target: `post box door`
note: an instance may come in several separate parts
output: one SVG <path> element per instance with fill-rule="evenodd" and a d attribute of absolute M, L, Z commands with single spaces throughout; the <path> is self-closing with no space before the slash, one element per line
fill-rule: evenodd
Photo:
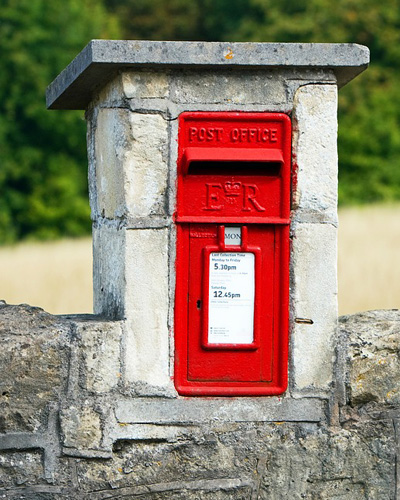
<path fill-rule="evenodd" d="M 281 330 L 287 328 L 285 311 L 287 304 L 285 293 L 287 269 L 283 255 L 287 256 L 287 247 L 284 243 L 288 235 L 287 226 L 257 225 L 184 224 L 178 228 L 178 253 L 176 318 L 180 320 L 177 325 L 177 353 L 175 377 L 178 390 L 181 394 L 222 395 L 232 395 L 270 394 L 283 392 L 286 384 L 286 362 L 287 356 L 286 337 Z M 221 240 L 232 228 L 247 240 L 239 245 L 221 245 Z"/>
<path fill-rule="evenodd" d="M 245 382 L 270 381 L 272 377 L 271 366 L 273 286 L 274 264 L 274 228 L 270 227 L 263 231 L 255 226 L 248 228 L 248 250 L 244 251 L 234 246 L 228 246 L 222 252 L 218 245 L 218 225 L 196 225 L 189 225 L 189 273 L 188 318 L 188 379 L 195 381 L 220 381 Z M 191 279 L 192 272 L 202 279 Z M 257 240 L 257 246 L 251 247 L 252 240 Z"/>

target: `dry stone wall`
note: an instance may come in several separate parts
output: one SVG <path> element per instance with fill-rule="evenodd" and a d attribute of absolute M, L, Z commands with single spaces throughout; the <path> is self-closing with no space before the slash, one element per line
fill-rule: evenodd
<path fill-rule="evenodd" d="M 53 316 L 40 309 L 26 305 L 14 306 L 0 303 L 0 499 L 118 499 L 122 498 L 161 499 L 353 499 L 396 499 L 400 493 L 398 465 L 399 461 L 400 311 L 376 311 L 340 318 L 340 338 L 335 367 L 336 379 L 331 399 L 305 398 L 296 404 L 296 399 L 260 398 L 172 398 L 166 394 L 150 397 L 141 396 L 141 389 L 127 384 L 121 374 L 126 368 L 121 340 L 127 322 L 106 320 L 96 316 Z"/>

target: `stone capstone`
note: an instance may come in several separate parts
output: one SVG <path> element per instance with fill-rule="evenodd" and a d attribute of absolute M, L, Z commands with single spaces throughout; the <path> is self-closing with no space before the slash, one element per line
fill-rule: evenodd
<path fill-rule="evenodd" d="M 366 47 L 355 44 L 293 43 L 171 42 L 160 41 L 92 40 L 48 88 L 46 94 L 47 106 L 52 109 L 85 109 L 93 96 L 95 90 L 107 84 L 121 69 L 138 68 L 170 68 L 181 67 L 185 68 L 220 67 L 236 68 L 241 72 L 262 67 L 270 69 L 300 67 L 304 70 L 308 68 L 320 67 L 333 70 L 340 86 L 344 85 L 367 67 L 369 60 L 369 51 Z M 140 84 L 133 88 L 141 93 L 142 89 Z M 157 85 L 155 94 L 160 93 Z"/>

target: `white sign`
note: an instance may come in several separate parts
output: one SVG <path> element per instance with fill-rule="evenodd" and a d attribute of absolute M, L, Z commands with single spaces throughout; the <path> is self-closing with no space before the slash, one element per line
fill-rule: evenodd
<path fill-rule="evenodd" d="M 235 227 L 225 226 L 224 233 L 224 242 L 226 246 L 232 245 L 236 245 L 240 246 L 241 244 L 241 227 Z"/>
<path fill-rule="evenodd" d="M 254 339 L 254 308 L 255 286 L 255 257 L 253 253 L 210 253 L 209 287 L 208 343 L 241 344 L 251 344 Z"/>

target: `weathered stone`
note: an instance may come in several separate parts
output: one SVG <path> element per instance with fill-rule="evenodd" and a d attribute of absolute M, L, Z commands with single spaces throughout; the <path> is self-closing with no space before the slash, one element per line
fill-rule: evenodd
<path fill-rule="evenodd" d="M 181 424 L 183 422 L 177 422 L 178 425 L 160 425 L 160 422 L 153 418 L 156 423 L 152 424 L 141 423 L 139 424 L 128 424 L 119 421 L 111 431 L 109 436 L 111 439 L 112 443 L 119 441 L 157 441 L 176 442 L 187 438 L 189 433 L 191 435 L 191 430 Z"/>
<path fill-rule="evenodd" d="M 269 457 L 267 471 L 262 482 L 262 498 L 275 499 L 295 498 L 321 499 L 344 498 L 370 499 L 393 498 L 394 489 L 393 478 L 395 471 L 393 459 L 395 451 L 394 435 L 387 428 L 385 437 L 377 442 L 375 436 L 369 436 L 368 432 L 350 433 L 346 431 L 312 431 L 299 427 L 294 435 L 285 436 L 283 451 L 279 444 Z"/>
<path fill-rule="evenodd" d="M 2 496 L 6 487 L 17 487 L 40 484 L 44 482 L 42 460 L 41 453 L 37 451 L 12 450 L 14 451 L 0 452 L 0 498 L 9 498 L 9 496 Z"/>
<path fill-rule="evenodd" d="M 127 71 L 122 74 L 122 81 L 123 91 L 126 98 L 151 98 L 151 99 L 167 97 L 169 89 L 168 74 L 164 72 L 156 71 L 137 70 L 135 71 Z"/>
<path fill-rule="evenodd" d="M 266 72 L 247 72 L 227 70 L 216 73 L 212 70 L 181 71 L 174 74 L 171 80 L 171 101 L 178 103 L 223 103 L 228 105 L 243 104 L 262 104 L 267 101 L 272 104 L 278 104 L 284 108 L 287 106 L 287 99 L 284 80 L 281 74 L 273 70 Z"/>
<path fill-rule="evenodd" d="M 400 310 L 390 310 L 388 311 L 374 311 L 341 318 L 340 325 L 346 335 L 348 344 L 347 358 L 348 368 L 348 392 L 349 402 L 352 406 L 372 402 L 399 407 L 400 403 Z"/>
<path fill-rule="evenodd" d="M 329 391 L 334 378 L 335 344 L 337 336 L 337 286 L 336 241 L 337 235 L 336 228 L 329 224 L 303 224 L 294 224 L 292 228 L 293 239 L 291 259 L 291 284 L 292 308 L 291 313 L 292 381 L 293 391 L 317 394 L 319 390 Z"/>
<path fill-rule="evenodd" d="M 295 177 L 293 184 L 295 189 L 294 196 L 296 210 L 293 215 L 295 221 L 310 222 L 329 222 L 337 224 L 337 182 L 338 168 L 337 145 L 337 85 L 306 85 L 299 88 L 295 96 L 293 110 L 293 122 L 294 132 L 293 145 L 296 166 Z"/>
<path fill-rule="evenodd" d="M 97 105 L 101 105 L 102 108 L 119 108 L 126 107 L 124 90 L 122 76 L 121 74 L 117 74 L 115 77 L 110 79 L 103 88 L 99 88 L 98 91 L 91 104 L 92 108 Z"/>
<path fill-rule="evenodd" d="M 218 399 L 214 400 L 204 399 L 170 399 L 136 398 L 131 401 L 122 401 L 116 404 L 115 409 L 116 419 L 121 423 L 134 423 L 187 424 L 191 425 L 208 422 L 279 421 L 300 421 L 319 422 L 324 420 L 325 410 L 323 402 L 317 399 L 310 398 L 301 400 L 275 398 L 252 398 Z"/>
<path fill-rule="evenodd" d="M 83 406 L 79 407 L 73 406 L 68 407 L 61 412 L 61 431 L 63 438 L 63 445 L 67 448 L 75 448 L 79 450 L 94 449 L 99 449 L 101 446 L 101 440 L 102 436 L 100 418 L 99 413 L 89 406 Z"/>
<path fill-rule="evenodd" d="M 168 229 L 148 229 L 146 230 L 128 230 L 126 234 L 126 284 L 130 284 L 126 289 L 126 315 L 127 319 L 125 345 L 125 374 L 127 384 L 144 383 L 150 386 L 167 387 L 172 385 L 169 375 L 169 346 L 168 313 L 169 292 L 168 285 Z"/>
<path fill-rule="evenodd" d="M 167 121 L 159 114 L 151 115 L 131 112 L 129 116 L 131 131 L 131 146 L 127 155 L 127 163 L 124 174 L 125 178 L 126 200 L 129 217 L 145 217 L 149 215 L 165 215 L 166 197 L 166 191 L 168 176 L 168 153 L 167 149 L 168 143 Z"/>
<path fill-rule="evenodd" d="M 95 182 L 96 184 L 96 198 L 97 206 L 92 208 L 95 218 L 102 216 L 110 219 L 122 217 L 127 212 L 125 183 L 126 177 L 125 165 L 130 150 L 128 143 L 130 136 L 129 111 L 122 109 L 100 109 L 97 116 L 95 132 L 95 169 L 92 174 L 96 176 Z"/>
<path fill-rule="evenodd" d="M 90 133 L 90 139 L 95 141 L 93 157 L 94 167 L 90 169 L 90 175 L 96 179 L 90 179 L 90 186 L 95 189 L 95 193 L 91 193 L 92 211 L 93 218 L 104 217 L 108 219 L 127 217 L 145 217 L 149 215 L 165 215 L 166 197 L 166 188 L 168 176 L 167 155 L 167 125 L 165 120 L 158 114 L 151 115 L 131 112 L 125 109 L 100 108 L 96 116 L 94 137 Z"/>
<path fill-rule="evenodd" d="M 103 86 L 120 70 L 135 67 L 159 68 L 167 69 L 177 66 L 181 68 L 211 67 L 220 70 L 223 66 L 237 68 L 243 72 L 249 69 L 281 68 L 300 67 L 305 69 L 318 67 L 334 71 L 339 87 L 343 86 L 366 68 L 369 62 L 369 48 L 354 44 L 300 43 L 279 43 L 183 42 L 111 40 L 92 40 L 85 48 L 55 80 L 48 88 L 46 94 L 47 106 L 52 109 L 84 109 L 93 98 L 93 93 Z"/>
<path fill-rule="evenodd" d="M 95 393 L 103 393 L 112 390 L 117 386 L 121 376 L 121 368 L 120 355 L 122 335 L 121 324 L 116 322 L 111 322 L 89 321 L 85 322 L 77 323 L 77 334 L 81 336 L 81 346 L 83 359 L 84 385 L 85 389 Z"/>
<path fill-rule="evenodd" d="M 94 231 L 94 241 L 97 249 L 94 255 L 94 308 L 96 313 L 105 315 L 110 318 L 126 319 L 124 339 L 123 362 L 125 369 L 125 383 L 151 386 L 166 387 L 171 385 L 169 374 L 168 289 L 168 276 L 165 272 L 168 267 L 168 229 L 117 229 L 112 227 L 102 226 Z"/>
<path fill-rule="evenodd" d="M 125 312 L 124 283 L 125 263 L 125 252 L 126 230 L 113 226 L 101 225 L 103 226 L 93 228 L 93 244 L 94 248 L 93 257 L 93 279 L 94 313 L 99 314 L 111 319 L 120 319 L 124 318 Z"/>
<path fill-rule="evenodd" d="M 0 433 L 20 431 L 35 431 L 45 423 L 49 404 L 53 401 L 57 401 L 65 387 L 68 370 L 68 362 L 69 326 L 56 317 L 49 314 L 41 309 L 24 305 L 17 306 L 4 305 L 0 307 L 0 426 Z"/>
<path fill-rule="evenodd" d="M 61 435 L 64 455 L 69 457 L 68 462 L 60 458 L 57 446 L 52 446 L 58 427 L 52 423 L 51 438 L 47 439 L 45 428 L 38 433 L 20 432 L 0 440 L 3 450 L 0 456 L 0 498 L 40 499 L 85 498 L 92 500 L 128 496 L 154 500 L 164 498 L 189 499 L 249 499 L 253 498 L 279 500 L 303 498 L 312 500 L 342 498 L 377 500 L 395 498 L 396 456 L 399 452 L 393 420 L 396 416 L 394 400 L 385 399 L 385 379 L 397 376 L 389 362 L 380 365 L 381 394 L 376 387 L 363 392 L 378 395 L 367 401 L 357 393 L 357 373 L 366 367 L 374 368 L 373 360 L 385 359 L 398 351 L 398 327 L 400 318 L 398 311 L 379 311 L 343 318 L 341 322 L 342 333 L 347 335 L 349 345 L 348 374 L 351 407 L 343 408 L 341 425 L 329 429 L 324 420 L 326 405 L 317 399 L 264 398 L 180 399 L 139 398 L 131 400 L 117 395 L 118 387 L 103 381 L 99 388 L 102 400 L 86 397 L 85 392 L 75 394 L 76 401 L 68 400 L 62 391 L 57 394 L 57 399 L 64 408 L 61 413 Z M 2 317 L 2 330 L 10 336 L 9 340 L 19 346 L 21 330 L 32 329 L 39 337 L 56 325 L 62 325 L 61 331 L 73 329 L 73 336 L 61 336 L 66 352 L 84 356 L 83 371 L 95 376 L 96 367 L 87 361 L 87 355 L 110 349 L 112 367 L 117 337 L 113 336 L 120 323 L 107 330 L 108 322 L 91 318 L 67 317 L 55 318 L 41 310 L 22 306 L 7 306 Z M 41 397 L 31 391 L 23 394 L 30 407 L 35 408 L 35 400 Z M 27 447 L 40 447 L 41 452 L 25 451 Z M 36 362 L 42 354 L 37 351 L 31 362 Z M 105 447 L 105 443 L 114 443 L 113 452 Z M 43 456 L 48 470 L 44 472 L 42 464 Z M 56 484 L 46 486 L 50 478 Z M 372 375 L 365 378 L 372 384 Z M 374 404 L 370 411 L 365 408 L 370 404 Z M 347 349 L 345 342 L 339 348 Z M 102 373 L 102 364 L 96 368 Z M 281 421 L 269 422 L 280 417 Z"/>
<path fill-rule="evenodd" d="M 214 498 L 227 498 L 252 498 L 280 500 L 308 498 L 313 500 L 338 498 L 377 499 L 394 497 L 394 435 L 388 430 L 379 438 L 361 430 L 356 433 L 345 431 L 323 431 L 316 426 L 308 424 L 293 424 L 233 425 L 229 428 L 225 428 L 211 425 L 193 431 L 192 437 L 178 443 L 156 442 L 121 442 L 115 446 L 113 463 L 79 463 L 78 470 L 89 490 L 93 491 L 95 487 L 111 488 L 121 494 L 142 494 L 145 499 L 157 498 L 156 494 L 166 498 L 200 498 L 214 489 Z M 110 484 L 105 483 L 104 477 L 109 478 Z"/>

